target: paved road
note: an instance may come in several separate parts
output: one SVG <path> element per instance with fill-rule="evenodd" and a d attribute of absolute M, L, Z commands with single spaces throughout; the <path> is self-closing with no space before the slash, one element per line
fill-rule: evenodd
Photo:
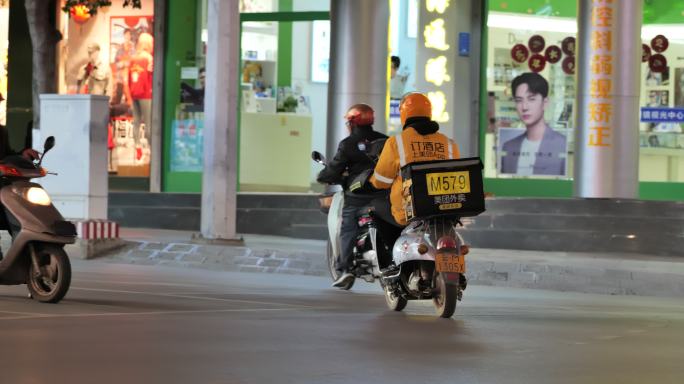
<path fill-rule="evenodd" d="M 469 287 L 454 319 L 444 320 L 433 317 L 431 304 L 411 302 L 404 313 L 389 312 L 376 285 L 357 284 L 353 293 L 331 290 L 325 278 L 281 275 L 217 272 L 206 270 L 110 264 L 98 261 L 76 261 L 72 289 L 64 302 L 57 305 L 40 304 L 26 298 L 26 287 L 0 287 L 0 382 L 13 384 L 34 383 L 215 383 L 529 383 L 684 383 L 682 356 L 684 349 L 684 307 L 681 300 L 604 296 L 485 287 Z"/>

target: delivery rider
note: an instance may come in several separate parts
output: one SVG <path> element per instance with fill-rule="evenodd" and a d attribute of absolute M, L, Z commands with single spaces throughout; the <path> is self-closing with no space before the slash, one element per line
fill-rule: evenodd
<path fill-rule="evenodd" d="M 384 220 L 398 227 L 403 227 L 408 223 L 402 201 L 402 177 L 399 170 L 405 165 L 416 162 L 456 159 L 460 157 L 458 145 L 439 131 L 439 124 L 432 120 L 432 107 L 428 97 L 421 93 L 409 93 L 402 98 L 399 106 L 401 122 L 403 129 L 401 133 L 388 139 L 380 156 L 370 181 L 375 188 L 382 189 L 387 189 L 391 188 L 389 202 L 386 206 L 391 206 L 391 216 L 387 210 L 376 204 L 377 214 Z M 392 239 L 387 239 L 392 245 L 400 233 L 395 231 Z"/>

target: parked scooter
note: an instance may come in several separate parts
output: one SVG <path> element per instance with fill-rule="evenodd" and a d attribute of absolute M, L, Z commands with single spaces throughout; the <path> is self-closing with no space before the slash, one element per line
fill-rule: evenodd
<path fill-rule="evenodd" d="M 414 216 L 395 243 L 388 246 L 382 241 L 372 207 L 362 209 L 358 218 L 359 230 L 353 256 L 353 274 L 369 282 L 379 280 L 385 294 L 386 303 L 391 310 L 402 311 L 410 300 L 432 299 L 438 316 L 447 318 L 453 315 L 467 285 L 465 257 L 470 250 L 457 230 L 461 216 L 457 214 L 426 215 L 426 217 Z M 333 195 L 324 195 L 320 198 L 322 210 L 328 214 L 328 227 L 329 235 L 327 256 L 331 277 L 336 281 L 337 275 L 333 264 L 339 253 L 339 233 L 344 195 L 341 191 Z M 380 267 L 377 259 L 390 249 L 391 261 L 384 269 Z M 448 165 L 453 167 L 461 164 L 476 165 L 474 159 L 448 160 Z M 313 151 L 312 156 L 314 161 L 325 164 L 325 158 L 320 153 Z M 450 190 L 454 185 L 447 185 L 444 191 Z M 353 282 L 343 289 L 350 289 Z M 476 164 L 482 167 L 478 158 Z M 484 199 L 482 195 L 482 208 Z"/>
<path fill-rule="evenodd" d="M 71 279 L 71 267 L 69 259 L 63 248 L 65 244 L 75 243 L 76 233 L 75 225 L 65 220 L 54 206 L 47 192 L 38 184 L 28 181 L 34 178 L 45 177 L 48 173 L 41 165 L 44 156 L 55 144 L 54 137 L 50 136 L 45 142 L 42 156 L 37 164 L 18 156 L 9 156 L 0 161 L 0 202 L 3 206 L 0 210 L 0 230 L 7 230 L 12 238 L 11 245 L 0 262 L 0 284 L 5 285 L 28 284 L 29 296 L 41 302 L 55 303 L 60 301 L 68 291 Z"/>

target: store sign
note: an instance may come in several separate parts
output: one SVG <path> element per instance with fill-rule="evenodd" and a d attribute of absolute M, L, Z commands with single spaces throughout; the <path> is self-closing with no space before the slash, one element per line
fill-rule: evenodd
<path fill-rule="evenodd" d="M 643 107 L 641 110 L 641 122 L 650 123 L 684 123 L 684 108 L 658 108 Z"/>
<path fill-rule="evenodd" d="M 445 122 L 449 121 L 449 114 L 446 110 L 447 106 L 447 99 L 445 94 L 441 91 L 436 91 L 434 92 L 428 92 L 427 96 L 431 102 L 432 108 L 432 120 L 439 122 Z"/>
<path fill-rule="evenodd" d="M 429 82 L 437 86 L 441 86 L 443 84 L 451 80 L 446 67 L 447 63 L 447 58 L 444 56 L 440 56 L 438 57 L 429 59 L 425 66 L 425 79 Z"/>
<path fill-rule="evenodd" d="M 615 4 L 611 1 L 595 1 L 591 9 L 591 23 L 592 29 L 590 37 L 591 56 L 589 80 L 590 84 L 587 113 L 588 115 L 583 117 L 588 123 L 588 142 L 584 143 L 590 148 L 612 148 L 613 135 L 612 128 L 612 121 L 614 111 L 612 97 L 614 89 L 613 78 L 613 65 L 614 51 L 612 46 L 613 36 L 613 17 Z"/>
<path fill-rule="evenodd" d="M 444 20 L 441 18 L 439 18 L 434 20 L 426 27 L 424 32 L 425 44 L 426 48 L 433 48 L 441 51 L 445 51 L 450 48 L 446 41 L 446 31 L 444 25 Z"/>
<path fill-rule="evenodd" d="M 451 47 L 447 42 L 447 38 L 448 34 L 445 21 L 440 15 L 444 14 L 449 7 L 450 0 L 426 0 L 425 4 L 429 15 L 428 19 L 424 24 L 423 35 L 425 48 L 438 51 L 440 54 L 427 59 L 424 69 L 425 80 L 438 88 L 437 90 L 426 93 L 432 104 L 432 119 L 438 122 L 449 122 L 449 115 L 447 108 L 449 101 L 445 93 L 439 88 L 451 81 L 451 76 L 449 70 L 449 62 L 448 58 Z"/>
<path fill-rule="evenodd" d="M 446 10 L 449 6 L 450 0 L 426 0 L 426 7 L 429 12 L 435 12 L 439 14 L 444 14 Z"/>

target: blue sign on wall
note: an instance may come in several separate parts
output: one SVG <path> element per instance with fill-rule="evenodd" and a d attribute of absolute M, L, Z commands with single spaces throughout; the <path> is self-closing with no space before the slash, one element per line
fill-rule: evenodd
<path fill-rule="evenodd" d="M 396 100 L 392 99 L 391 101 L 390 99 L 390 118 L 399 118 L 400 116 L 399 106 L 400 100 Z"/>
<path fill-rule="evenodd" d="M 680 123 L 684 122 L 684 108 L 661 108 L 641 107 L 641 122 L 664 123 Z"/>
<path fill-rule="evenodd" d="M 460 33 L 459 34 L 459 56 L 469 56 L 470 52 L 470 33 L 462 32 Z"/>

